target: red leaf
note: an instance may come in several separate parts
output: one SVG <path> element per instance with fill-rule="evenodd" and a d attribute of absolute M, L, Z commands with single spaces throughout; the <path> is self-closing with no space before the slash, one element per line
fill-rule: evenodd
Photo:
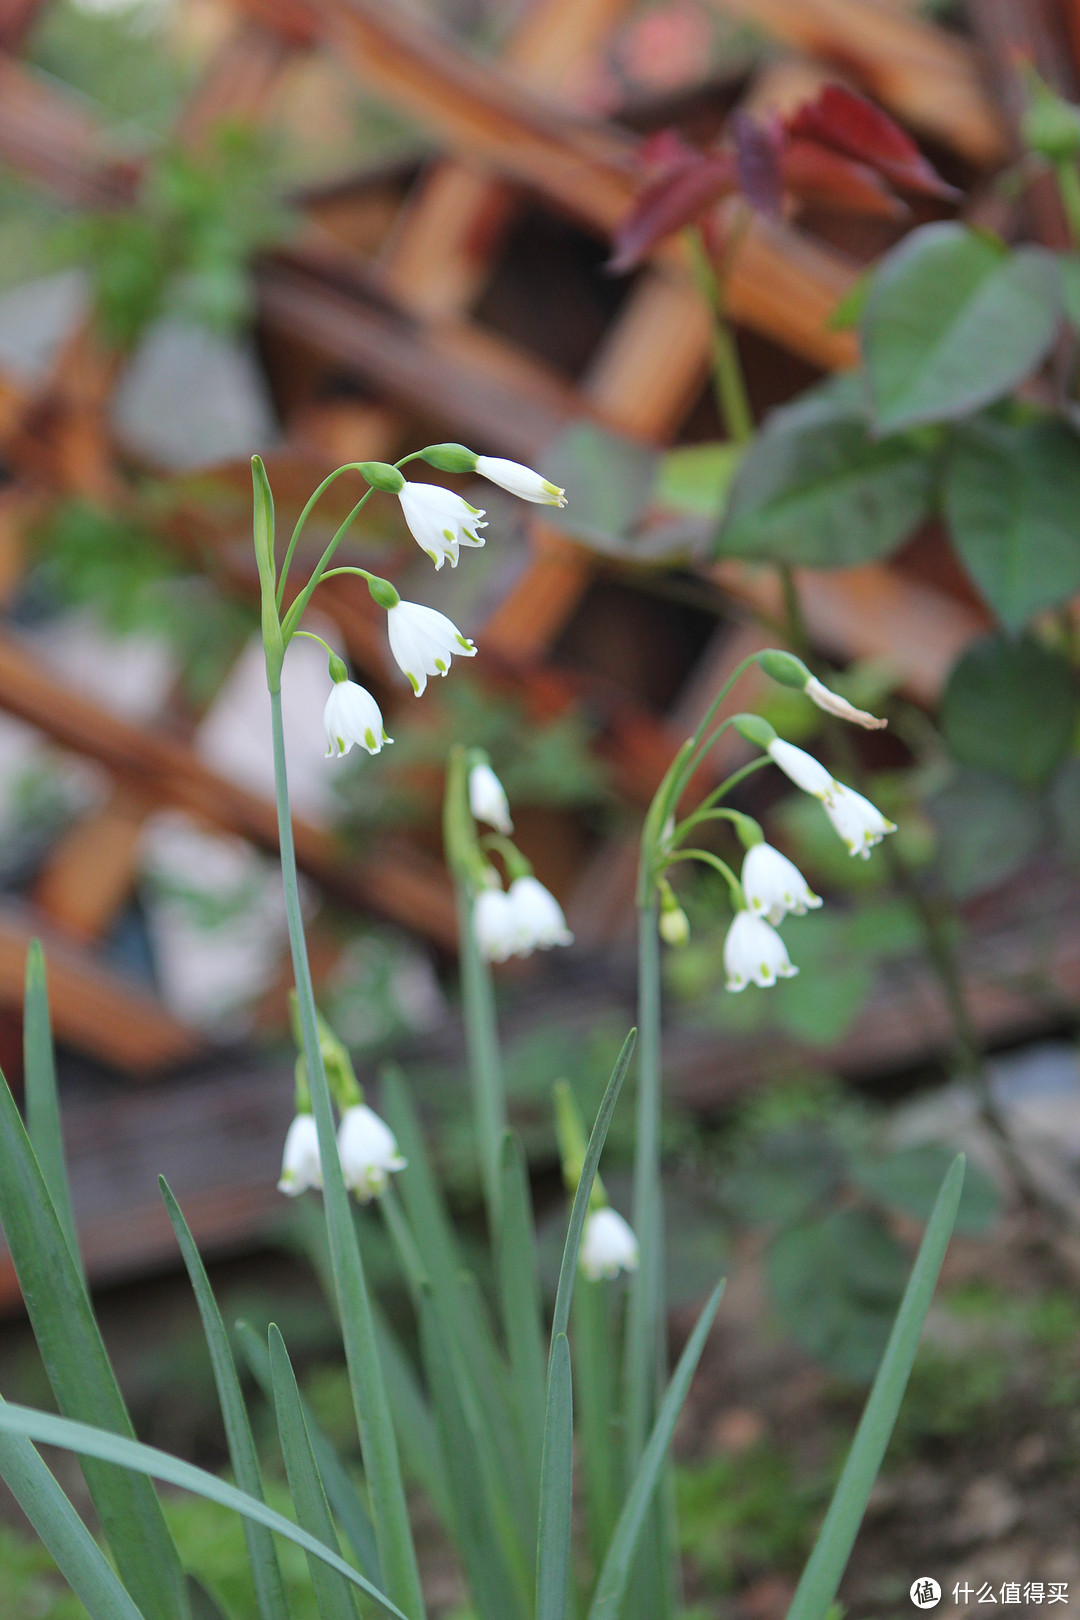
<path fill-rule="evenodd" d="M 801 200 L 859 214 L 892 218 L 904 217 L 909 211 L 907 206 L 889 190 L 888 185 L 874 169 L 831 150 L 815 141 L 804 139 L 788 139 L 781 154 L 781 170 L 785 191 Z"/>
<path fill-rule="evenodd" d="M 957 200 L 961 194 L 941 178 L 908 135 L 889 117 L 870 101 L 840 85 L 827 85 L 815 100 L 799 108 L 785 126 L 791 136 L 817 141 L 849 157 L 870 165 L 894 184 L 904 189 L 950 201 Z"/>
<path fill-rule="evenodd" d="M 691 156 L 647 184 L 614 233 L 614 252 L 606 268 L 619 274 L 636 267 L 659 241 L 695 220 L 718 200 L 738 189 L 735 155 L 725 151 L 702 155 L 688 148 Z"/>

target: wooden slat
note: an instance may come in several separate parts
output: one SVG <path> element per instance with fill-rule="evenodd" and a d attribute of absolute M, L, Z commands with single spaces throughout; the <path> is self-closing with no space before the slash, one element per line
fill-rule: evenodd
<path fill-rule="evenodd" d="M 80 207 L 114 207 L 132 199 L 139 166 L 119 158 L 105 140 L 99 123 L 73 95 L 62 94 L 53 82 L 42 79 L 12 57 L 0 56 L 0 158 L 20 173 L 27 174 L 70 203 Z"/>
<path fill-rule="evenodd" d="M 186 745 L 123 720 L 53 678 L 42 665 L 7 636 L 0 633 L 0 707 L 38 727 L 63 746 L 99 761 L 134 791 L 152 803 L 177 805 L 215 826 L 234 832 L 271 851 L 277 851 L 276 809 L 271 802 L 212 772 Z M 346 860 L 333 836 L 297 818 L 293 824 L 298 864 L 334 897 L 363 908 L 371 907 L 440 944 L 453 944 L 456 929 L 449 883 L 439 862 L 385 844 L 364 865 Z"/>
<path fill-rule="evenodd" d="M 40 936 L 47 952 L 53 1025 L 57 1039 L 119 1070 L 136 1075 L 189 1061 L 203 1045 L 196 1033 L 173 1017 L 153 996 L 104 967 L 96 955 L 51 930 L 42 915 L 8 901 L 0 905 L 0 1003 L 11 1010 L 21 1009 L 24 997 L 26 952 L 32 938 Z"/>
<path fill-rule="evenodd" d="M 907 9 L 885 0 L 709 0 L 718 11 L 743 18 L 805 54 L 857 76 L 865 88 L 915 128 L 938 138 L 978 165 L 990 167 L 1005 160 L 1007 147 L 1001 120 L 981 80 L 978 60 L 967 43 Z"/>
<path fill-rule="evenodd" d="M 182 110 L 174 132 L 182 144 L 194 148 L 224 122 L 255 123 L 261 120 L 290 56 L 289 46 L 281 34 L 261 27 L 257 22 L 238 20 Z"/>

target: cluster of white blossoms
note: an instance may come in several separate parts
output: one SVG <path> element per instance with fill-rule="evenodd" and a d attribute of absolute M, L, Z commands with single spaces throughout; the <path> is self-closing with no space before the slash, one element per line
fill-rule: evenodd
<path fill-rule="evenodd" d="M 488 886 L 481 889 L 473 903 L 473 933 L 483 957 L 490 962 L 504 962 L 512 956 L 526 957 L 535 951 L 574 943 L 558 900 L 531 874 L 519 852 L 508 846 L 510 856 L 523 868 L 513 877 L 507 889 L 502 888 L 492 867 L 485 868 Z M 469 805 L 473 816 L 505 836 L 513 830 L 506 793 L 490 765 L 482 762 L 471 767 L 468 782 Z"/>
<path fill-rule="evenodd" d="M 406 1168 L 407 1161 L 401 1154 L 395 1137 L 384 1121 L 367 1105 L 358 1103 L 343 1110 L 337 1134 L 337 1146 L 346 1186 L 362 1204 L 382 1195 L 387 1187 L 390 1174 Z M 313 1114 L 303 1111 L 293 1119 L 286 1136 L 278 1190 L 289 1196 L 298 1196 L 307 1189 L 322 1189 L 322 1173 L 316 1124 Z"/>

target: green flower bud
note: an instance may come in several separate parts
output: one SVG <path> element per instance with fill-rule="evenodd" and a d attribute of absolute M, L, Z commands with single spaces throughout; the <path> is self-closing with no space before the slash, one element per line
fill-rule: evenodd
<path fill-rule="evenodd" d="M 340 684 L 348 680 L 348 674 L 346 664 L 336 653 L 330 652 L 328 666 L 330 677 L 335 684 Z"/>
<path fill-rule="evenodd" d="M 383 462 L 371 461 L 359 464 L 359 470 L 362 475 L 373 488 L 392 494 L 398 494 L 404 486 L 405 480 L 401 472 L 396 467 Z"/>
<path fill-rule="evenodd" d="M 400 596 L 391 582 L 378 576 L 371 576 L 367 582 L 370 595 L 377 605 L 388 611 L 398 605 L 400 601 Z"/>
<path fill-rule="evenodd" d="M 761 716 L 747 713 L 735 716 L 732 722 L 734 729 L 747 741 L 764 750 L 777 740 L 777 735 L 773 727 Z"/>
<path fill-rule="evenodd" d="M 476 454 L 460 444 L 444 443 L 427 447 L 420 452 L 420 459 L 437 469 L 452 473 L 467 473 L 475 471 L 478 458 Z"/>
<path fill-rule="evenodd" d="M 767 649 L 758 656 L 759 666 L 770 678 L 782 685 L 800 690 L 805 689 L 811 673 L 801 660 L 789 652 L 777 649 Z"/>

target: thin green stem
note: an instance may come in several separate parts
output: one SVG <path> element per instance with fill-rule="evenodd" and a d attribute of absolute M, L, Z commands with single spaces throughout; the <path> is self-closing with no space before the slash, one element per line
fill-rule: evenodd
<path fill-rule="evenodd" d="M 695 848 L 677 851 L 669 857 L 669 864 L 682 861 L 695 861 L 710 866 L 724 877 L 736 909 L 745 909 L 745 902 L 741 884 L 730 867 L 719 857 L 709 851 Z"/>
<path fill-rule="evenodd" d="M 1071 244 L 1074 251 L 1080 248 L 1080 176 L 1074 159 L 1068 158 L 1055 164 L 1055 174 L 1066 220 Z"/>
<path fill-rule="evenodd" d="M 331 1097 L 323 1062 L 302 918 L 286 770 L 281 689 L 270 691 L 276 796 L 285 903 L 304 1055 L 318 1134 L 331 1262 L 362 1454 L 370 1488 L 372 1515 L 387 1593 L 412 1620 L 424 1620 L 425 1611 L 405 1499 L 396 1440 L 387 1399 L 364 1272 L 336 1143 Z"/>
<path fill-rule="evenodd" d="M 728 436 L 735 444 L 744 445 L 752 439 L 755 431 L 752 409 L 734 334 L 726 318 L 724 293 L 721 281 L 716 274 L 700 229 L 694 228 L 685 232 L 694 278 L 708 309 L 712 326 L 711 341 L 711 366 L 719 413 Z"/>
<path fill-rule="evenodd" d="M 332 485 L 339 476 L 348 471 L 359 471 L 360 463 L 342 465 L 320 483 L 311 496 L 302 511 L 293 530 L 282 565 L 276 595 L 276 606 L 280 614 L 288 572 L 301 534 L 311 512 L 324 492 Z"/>
<path fill-rule="evenodd" d="M 761 832 L 755 820 L 742 812 L 726 807 L 715 808 L 702 806 L 677 825 L 670 841 L 670 848 L 676 848 L 683 837 L 697 825 L 713 821 L 728 821 L 737 828 L 740 822 L 750 823 Z"/>
<path fill-rule="evenodd" d="M 699 821 L 710 818 L 715 805 L 734 787 L 749 776 L 771 763 L 769 755 L 761 755 L 729 775 L 725 780 L 712 790 L 696 809 L 675 828 L 671 841 L 673 845 L 678 843 Z"/>
<path fill-rule="evenodd" d="M 629 1481 L 635 1474 L 652 1421 L 657 1363 L 657 1336 L 664 1318 L 663 1261 L 659 1241 L 662 1207 L 660 1164 L 661 1066 L 661 992 L 657 902 L 653 899 L 638 912 L 639 957 L 636 1128 L 633 1199 L 633 1224 L 640 1251 L 639 1268 L 631 1280 L 626 1327 L 625 1374 L 626 1475 Z"/>
<path fill-rule="evenodd" d="M 455 882 L 459 938 L 460 967 L 468 1065 L 483 1189 L 492 1244 L 498 1243 L 501 1229 L 501 1152 L 508 1124 L 491 968 L 479 949 L 472 922 L 473 903 L 465 881 Z"/>
<path fill-rule="evenodd" d="M 291 604 L 282 621 L 282 634 L 287 645 L 314 591 L 318 585 L 341 540 L 373 493 L 373 489 L 369 488 L 336 531 L 315 568 L 308 582 Z M 280 608 L 280 590 L 279 586 L 279 612 Z"/>
<path fill-rule="evenodd" d="M 338 656 L 333 649 L 323 638 L 312 632 L 305 630 L 297 630 L 294 634 L 314 641 L 323 647 L 329 656 L 333 658 Z"/>

